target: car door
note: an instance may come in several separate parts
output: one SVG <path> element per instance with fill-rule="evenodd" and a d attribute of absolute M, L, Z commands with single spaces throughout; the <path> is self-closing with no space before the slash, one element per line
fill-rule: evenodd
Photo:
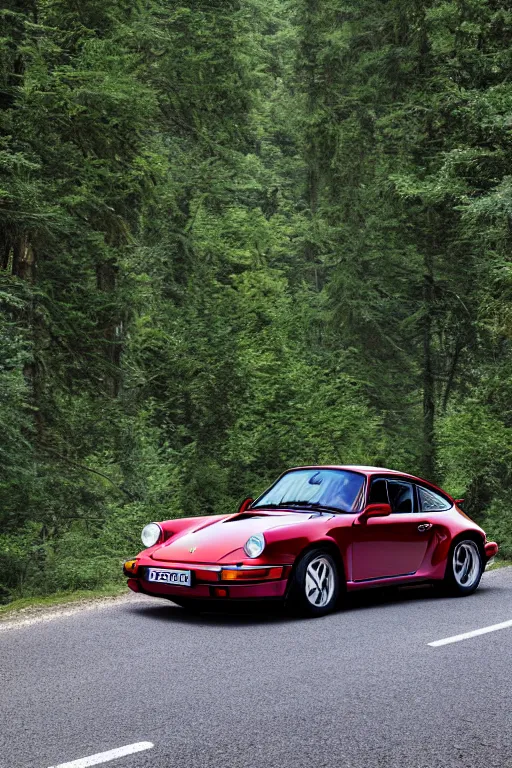
<path fill-rule="evenodd" d="M 371 483 L 367 503 L 390 503 L 392 510 L 391 516 L 370 518 L 366 522 L 352 526 L 353 537 L 352 552 L 352 581 L 362 581 L 414 574 L 419 568 L 425 556 L 429 540 L 429 527 L 421 529 L 422 518 L 417 513 L 417 500 L 415 486 L 406 479 L 375 478 Z"/>

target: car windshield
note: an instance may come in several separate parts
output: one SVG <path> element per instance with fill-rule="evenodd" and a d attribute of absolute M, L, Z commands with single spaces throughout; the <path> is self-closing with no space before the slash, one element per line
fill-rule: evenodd
<path fill-rule="evenodd" d="M 355 472 L 345 470 L 325 469 L 300 469 L 290 471 L 284 475 L 252 505 L 252 509 L 266 507 L 290 506 L 325 507 L 342 512 L 352 512 L 357 508 L 364 482 L 364 476 Z"/>

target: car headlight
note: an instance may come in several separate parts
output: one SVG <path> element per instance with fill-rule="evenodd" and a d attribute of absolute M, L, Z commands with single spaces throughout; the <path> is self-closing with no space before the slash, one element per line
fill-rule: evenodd
<path fill-rule="evenodd" d="M 250 537 L 244 546 L 244 550 L 248 557 L 255 558 L 259 557 L 263 551 L 266 543 L 263 534 L 259 533 L 261 534 L 256 534 Z"/>
<path fill-rule="evenodd" d="M 160 526 L 156 523 L 152 522 L 145 526 L 142 531 L 141 536 L 142 542 L 145 547 L 148 548 L 156 544 L 159 540 L 162 534 L 162 530 Z"/>

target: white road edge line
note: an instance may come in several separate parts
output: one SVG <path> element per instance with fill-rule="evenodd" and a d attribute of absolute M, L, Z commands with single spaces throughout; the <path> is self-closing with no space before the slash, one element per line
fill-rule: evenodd
<path fill-rule="evenodd" d="M 504 622 L 471 631 L 454 636 L 431 642 L 427 644 L 432 647 L 438 647 L 472 638 L 481 635 L 511 627 L 512 627 L 512 619 Z"/>
<path fill-rule="evenodd" d="M 87 768 L 126 756 L 153 748 L 154 744 L 150 742 L 139 742 L 122 747 L 75 760 L 70 762 L 62 763 L 50 768 Z"/>

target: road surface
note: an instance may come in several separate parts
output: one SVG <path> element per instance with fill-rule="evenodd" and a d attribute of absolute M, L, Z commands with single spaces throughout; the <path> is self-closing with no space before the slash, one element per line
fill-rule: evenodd
<path fill-rule="evenodd" d="M 27 624 L 0 626 L 0 765 L 4 768 L 47 768 L 64 765 L 79 768 L 100 763 L 113 768 L 424 768 L 512 767 L 512 567 L 485 573 L 478 593 L 466 599 L 437 598 L 429 588 L 364 593 L 352 598 L 347 609 L 322 619 L 292 620 L 278 615 L 221 616 L 209 614 L 193 618 L 171 603 L 140 596 Z M 495 625 L 498 629 L 439 646 L 428 643 Z M 124 748 L 141 750 L 122 756 Z M 91 763 L 81 759 L 98 754 Z"/>

